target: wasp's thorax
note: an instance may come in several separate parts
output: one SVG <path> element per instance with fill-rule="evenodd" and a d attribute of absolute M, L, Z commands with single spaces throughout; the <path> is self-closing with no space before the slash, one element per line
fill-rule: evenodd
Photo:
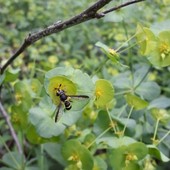
<path fill-rule="evenodd" d="M 70 110 L 72 106 L 71 105 L 69 99 L 70 98 L 66 95 L 64 90 L 58 89 L 57 93 L 55 94 L 60 97 L 60 100 L 64 103 L 66 110 Z"/>
<path fill-rule="evenodd" d="M 66 95 L 64 90 L 62 90 L 58 89 L 57 93 L 55 94 L 61 98 L 59 99 L 63 102 L 67 99 L 67 95 Z"/>

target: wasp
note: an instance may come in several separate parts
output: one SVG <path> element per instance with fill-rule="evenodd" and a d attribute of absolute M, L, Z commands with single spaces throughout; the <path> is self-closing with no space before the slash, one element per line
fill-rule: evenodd
<path fill-rule="evenodd" d="M 63 103 L 64 105 L 66 110 L 70 110 L 72 107 L 71 102 L 73 101 L 70 99 L 75 98 L 79 99 L 83 98 L 87 99 L 90 97 L 86 95 L 67 95 L 65 91 L 66 90 L 61 89 L 61 83 L 57 89 L 56 94 L 56 96 L 58 96 L 60 100 L 59 105 L 58 105 L 56 114 L 55 118 L 55 122 L 59 121 L 58 120 L 60 110 L 62 106 Z"/>

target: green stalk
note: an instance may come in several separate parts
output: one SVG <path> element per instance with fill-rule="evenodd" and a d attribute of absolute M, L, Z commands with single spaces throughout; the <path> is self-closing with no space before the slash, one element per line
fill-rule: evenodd
<path fill-rule="evenodd" d="M 159 123 L 159 119 L 157 119 L 155 129 L 153 138 L 153 142 L 156 138 L 156 136 L 158 128 Z"/>
<path fill-rule="evenodd" d="M 92 146 L 96 141 L 98 139 L 101 137 L 113 127 L 108 127 L 107 129 L 98 136 L 94 139 L 96 140 L 94 140 L 86 147 L 88 148 Z"/>
<path fill-rule="evenodd" d="M 44 147 L 42 143 L 40 146 L 40 169 L 43 170 L 44 170 L 44 155 L 43 157 Z"/>
<path fill-rule="evenodd" d="M 130 110 L 127 118 L 129 119 L 132 113 L 134 107 L 132 106 Z M 127 121 L 126 119 L 126 123 L 123 130 L 123 134 L 124 134 L 127 126 Z"/>
<path fill-rule="evenodd" d="M 104 66 L 109 59 L 108 56 L 105 60 L 104 58 L 104 61 L 100 63 L 96 70 L 94 72 L 91 77 L 92 77 L 103 68 L 103 64 Z"/>
<path fill-rule="evenodd" d="M 125 104 L 121 110 L 118 116 L 117 117 L 119 118 L 128 105 L 129 104 Z"/>
<path fill-rule="evenodd" d="M 149 68 L 145 75 L 144 75 L 140 81 L 134 88 L 134 91 L 139 85 L 140 87 L 140 85 L 144 80 L 150 71 L 150 68 Z"/>
<path fill-rule="evenodd" d="M 135 33 L 133 36 L 128 39 L 128 40 L 121 44 L 123 45 L 119 46 L 120 47 L 115 50 L 116 52 L 121 49 L 124 45 L 125 44 L 135 37 L 136 35 Z M 119 53 L 120 53 L 134 46 L 138 44 L 136 43 L 134 43 L 134 45 L 132 43 L 133 46 L 129 46 L 129 47 L 123 50 L 119 51 Z"/>
<path fill-rule="evenodd" d="M 114 125 L 112 124 L 114 124 L 111 117 L 110 112 L 109 113 L 108 109 L 106 109 L 108 114 L 109 120 L 110 118 L 111 126 L 112 127 L 114 132 L 116 133 L 116 130 Z"/>
<path fill-rule="evenodd" d="M 125 93 L 131 93 L 133 91 L 131 90 L 127 90 L 123 91 L 115 93 L 115 97 L 117 95 L 127 94 Z"/>
<path fill-rule="evenodd" d="M 170 130 L 160 139 L 158 145 L 160 143 L 170 134 Z"/>
<path fill-rule="evenodd" d="M 20 169 L 21 168 L 19 164 L 15 158 L 11 153 L 11 152 L 6 144 L 3 139 L 1 135 L 0 134 L 0 138 L 1 144 L 2 142 L 5 148 L 8 152 L 10 156 L 18 168 L 16 169 Z M 11 168 L 13 168 L 12 166 Z"/>

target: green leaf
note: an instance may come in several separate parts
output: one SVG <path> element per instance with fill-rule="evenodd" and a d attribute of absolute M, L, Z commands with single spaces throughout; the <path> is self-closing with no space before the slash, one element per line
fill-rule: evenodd
<path fill-rule="evenodd" d="M 13 124 L 15 128 L 15 129 L 22 130 L 23 130 L 23 132 L 27 129 L 28 123 L 28 112 L 23 110 L 21 103 L 20 105 L 16 106 L 17 105 L 13 105 L 11 109 L 12 113 L 11 117 L 11 121 Z"/>
<path fill-rule="evenodd" d="M 3 167 L 1 168 L 0 169 L 1 170 L 15 170 L 12 168 Z"/>
<path fill-rule="evenodd" d="M 158 159 L 159 160 L 164 161 L 162 162 L 166 162 L 170 161 L 170 159 L 163 154 L 156 146 L 152 145 L 148 145 L 147 148 L 148 146 L 148 151 L 150 155 Z"/>
<path fill-rule="evenodd" d="M 22 106 L 22 110 L 25 112 L 29 112 L 28 111 L 32 105 L 32 98 L 29 92 L 27 85 L 22 81 L 15 83 L 14 88 L 15 94 L 15 98 L 18 104 L 20 104 Z"/>
<path fill-rule="evenodd" d="M 143 100 L 140 98 L 136 96 L 129 93 L 129 94 L 126 95 L 125 98 L 127 102 L 130 106 L 135 108 L 136 110 L 140 110 L 146 108 L 148 106 L 148 102 L 147 102 L 144 100 Z"/>
<path fill-rule="evenodd" d="M 128 166 L 124 167 L 123 170 L 139 170 L 140 168 L 140 166 L 138 164 L 134 163 L 129 163 Z"/>
<path fill-rule="evenodd" d="M 131 76 L 130 72 L 124 72 L 126 73 L 122 73 L 120 74 L 115 77 L 114 78 L 114 82 L 113 82 L 115 87 L 119 89 L 131 89 L 132 87 L 132 82 L 130 78 Z"/>
<path fill-rule="evenodd" d="M 135 133 L 136 121 L 133 119 L 125 118 L 121 118 L 121 119 L 117 121 L 118 125 L 120 124 L 126 126 L 126 129 L 125 134 L 129 136 L 135 135 L 133 134 Z M 115 119 L 113 118 L 113 120 L 117 120 Z"/>
<path fill-rule="evenodd" d="M 74 73 L 74 69 L 71 67 L 59 67 L 55 68 L 49 71 L 45 74 L 45 78 L 48 79 L 50 79 L 57 76 L 64 76 L 68 77 L 73 75 Z"/>
<path fill-rule="evenodd" d="M 92 80 L 88 74 L 82 72 L 81 70 L 76 69 L 75 68 L 74 73 L 71 77 L 71 79 L 77 86 L 77 94 L 79 94 L 88 95 L 89 97 L 93 97 L 94 89 L 94 82 L 93 84 Z"/>
<path fill-rule="evenodd" d="M 5 74 L 3 74 L 1 75 L 0 73 L 0 85 L 4 82 L 5 76 Z"/>
<path fill-rule="evenodd" d="M 78 109 L 77 106 L 73 105 L 71 106 L 73 106 L 71 110 L 67 111 L 65 111 L 58 123 L 63 123 L 68 126 L 70 126 L 76 123 L 78 119 L 82 116 L 82 114 L 81 110 L 80 109 L 81 109 L 79 105 L 79 107 Z M 78 110 L 79 108 L 80 111 L 76 111 L 77 108 Z M 75 110 L 75 106 L 76 108 Z"/>
<path fill-rule="evenodd" d="M 109 150 L 109 161 L 111 165 L 112 168 L 115 169 L 123 169 L 121 168 L 125 167 L 125 154 L 124 156 L 126 149 L 126 148 L 127 147 L 124 146 L 114 149 Z"/>
<path fill-rule="evenodd" d="M 79 140 L 84 139 L 83 144 L 88 147 L 89 147 L 90 144 L 94 142 L 93 141 L 97 138 L 96 137 L 93 133 L 90 132 L 92 131 L 85 129 L 87 130 L 84 130 L 81 134 L 81 138 L 79 138 Z M 92 148 L 96 150 L 96 146 L 97 145 L 93 144 L 92 147 L 88 148 L 92 151 Z"/>
<path fill-rule="evenodd" d="M 64 170 L 80 170 L 79 166 L 78 168 L 77 166 L 77 165 L 70 164 L 72 165 L 68 165 Z"/>
<path fill-rule="evenodd" d="M 99 111 L 96 121 L 95 120 L 93 131 L 98 135 L 99 135 L 104 131 L 109 128 L 110 124 L 110 120 L 107 112 L 105 111 L 101 111 L 103 110 Z"/>
<path fill-rule="evenodd" d="M 143 159 L 147 154 L 148 153 L 148 149 L 145 144 L 140 142 L 137 142 L 129 145 L 127 150 L 129 151 L 127 152 L 131 152 L 134 153 L 137 157 L 138 161 Z"/>
<path fill-rule="evenodd" d="M 45 145 L 44 143 L 44 148 L 45 150 L 51 158 L 58 162 L 62 165 L 64 166 L 64 162 L 63 158 L 61 154 L 56 154 L 56 152 L 59 153 L 61 152 L 61 144 L 55 143 L 46 143 Z"/>
<path fill-rule="evenodd" d="M 114 94 L 114 89 L 112 85 L 109 81 L 102 79 L 100 79 L 96 81 L 95 86 L 95 97 L 96 95 L 95 103 L 97 106 L 98 107 L 106 107 L 109 103 L 110 102 L 113 100 Z"/>
<path fill-rule="evenodd" d="M 25 166 L 25 170 L 39 170 L 39 167 L 30 166 L 27 166 L 26 168 Z"/>
<path fill-rule="evenodd" d="M 68 164 L 72 164 L 77 166 L 80 169 L 89 170 L 93 168 L 93 158 L 89 151 L 82 145 L 81 144 L 80 142 L 74 139 L 73 139 L 71 140 L 70 140 L 64 143 L 61 150 L 62 154 L 64 158 L 68 163 Z"/>
<path fill-rule="evenodd" d="M 40 144 L 48 142 L 54 142 L 58 141 L 58 138 L 57 137 L 49 138 L 51 139 L 47 138 L 41 137 L 36 131 L 35 127 L 33 125 L 29 125 L 29 129 L 28 127 L 27 130 L 26 137 L 30 143 L 35 144 Z"/>
<path fill-rule="evenodd" d="M 110 137 L 102 137 L 96 141 L 98 142 L 96 143 L 103 143 L 111 147 L 112 148 L 120 148 L 118 147 L 129 145 L 136 142 L 137 141 L 133 139 L 133 138 L 125 136 L 121 137 L 114 137 L 108 136 Z"/>
<path fill-rule="evenodd" d="M 40 108 L 38 107 L 37 107 L 30 109 L 30 113 L 29 118 L 30 121 L 36 128 L 37 133 L 42 137 L 46 138 L 50 138 L 62 134 L 65 128 L 65 126 L 64 125 L 59 123 L 55 123 L 55 121 L 49 117 L 49 115 Z"/>
<path fill-rule="evenodd" d="M 151 100 L 150 101 L 155 99 L 156 98 L 160 95 L 161 89 L 159 85 L 155 82 L 144 82 L 140 84 L 141 85 L 137 87 L 135 91 L 138 95 L 147 100 Z"/>
<path fill-rule="evenodd" d="M 155 22 L 151 25 L 151 29 L 154 33 L 154 34 L 158 35 L 159 33 L 166 30 L 170 30 L 170 20 L 168 19 L 169 20 L 164 20 L 160 22 L 160 21 Z M 167 3 L 169 3 L 168 0 Z"/>
<path fill-rule="evenodd" d="M 24 159 L 23 155 L 18 153 L 19 152 L 9 152 L 5 154 L 2 158 L 2 160 L 5 164 L 14 169 L 22 169 L 22 166 Z"/>
<path fill-rule="evenodd" d="M 106 45 L 100 42 L 98 42 L 95 44 L 96 46 L 101 48 L 107 52 L 108 52 L 110 48 Z"/>
<path fill-rule="evenodd" d="M 143 79 L 147 74 L 150 68 L 148 65 L 142 65 L 141 67 L 137 68 L 133 76 L 134 78 L 134 86 L 137 86 L 140 82 L 141 84 L 141 82 Z"/>
<path fill-rule="evenodd" d="M 39 96 L 41 92 L 42 88 L 42 85 L 38 79 L 31 79 L 30 83 L 31 87 L 31 92 L 32 90 L 33 94 L 32 96 L 34 97 L 35 96 Z"/>
<path fill-rule="evenodd" d="M 100 157 L 94 157 L 94 163 L 93 170 L 107 170 L 107 165 L 105 161 Z"/>
<path fill-rule="evenodd" d="M 5 75 L 5 80 L 3 81 L 7 82 L 11 82 L 15 81 L 18 77 L 20 69 L 9 69 L 11 70 L 7 70 L 5 74 L 6 76 Z"/>
<path fill-rule="evenodd" d="M 150 102 L 149 107 L 148 105 L 148 109 L 155 108 L 166 109 L 164 108 L 170 107 L 170 98 L 164 97 L 166 96 L 162 96 Z"/>
<path fill-rule="evenodd" d="M 136 170 L 136 168 L 137 162 L 141 160 L 147 155 L 148 151 L 148 150 L 144 143 L 138 142 L 134 143 L 133 143 L 127 146 L 122 146 L 118 148 L 114 149 L 111 149 L 109 152 L 109 160 L 112 167 L 112 168 L 116 169 L 120 169 L 125 168 L 129 169 L 133 167 Z"/>

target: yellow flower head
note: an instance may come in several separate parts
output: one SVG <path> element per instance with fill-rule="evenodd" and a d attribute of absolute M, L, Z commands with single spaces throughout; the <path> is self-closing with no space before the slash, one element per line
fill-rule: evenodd
<path fill-rule="evenodd" d="M 163 61 L 167 56 L 168 58 L 168 56 L 170 53 L 170 48 L 166 42 L 164 42 L 160 44 L 159 49 L 160 54 Z"/>

